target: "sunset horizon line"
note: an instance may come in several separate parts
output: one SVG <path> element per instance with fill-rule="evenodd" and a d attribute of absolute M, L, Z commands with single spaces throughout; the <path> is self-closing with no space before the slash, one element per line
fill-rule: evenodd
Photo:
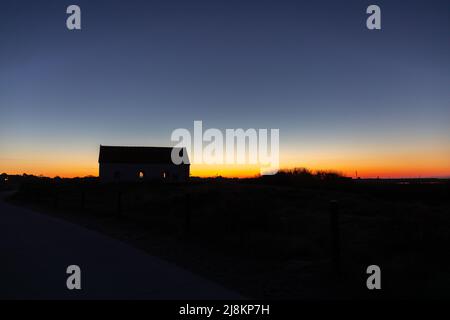
<path fill-rule="evenodd" d="M 382 174 L 354 175 L 346 174 L 339 170 L 333 169 L 311 169 L 304 167 L 281 168 L 277 173 L 295 170 L 305 170 L 315 174 L 322 172 L 336 173 L 341 175 L 346 178 L 350 178 L 354 180 L 363 179 L 450 179 L 450 174 L 427 175 L 419 174 L 408 174 L 404 175 L 388 174 Z M 76 179 L 95 178 L 99 178 L 99 174 L 48 174 L 28 172 L 0 172 L 1 175 L 14 176 L 30 176 L 53 179 L 57 178 L 66 179 Z M 202 179 L 213 178 L 241 179 L 258 178 L 264 176 L 258 173 L 251 173 L 236 175 L 224 174 L 218 173 L 214 174 L 203 174 L 199 173 L 191 174 L 189 178 L 204 178 Z"/>

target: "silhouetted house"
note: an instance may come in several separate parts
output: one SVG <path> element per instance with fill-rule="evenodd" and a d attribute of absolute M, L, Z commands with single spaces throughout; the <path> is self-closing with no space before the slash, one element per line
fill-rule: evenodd
<path fill-rule="evenodd" d="M 159 180 L 171 182 L 183 182 L 188 180 L 189 176 L 190 164 L 185 164 L 175 165 L 171 159 L 172 147 L 138 147 L 116 146 L 100 146 L 99 161 L 99 176 L 102 182 L 124 181 Z M 176 150 L 181 156 L 187 151 L 183 148 L 176 148 Z"/>

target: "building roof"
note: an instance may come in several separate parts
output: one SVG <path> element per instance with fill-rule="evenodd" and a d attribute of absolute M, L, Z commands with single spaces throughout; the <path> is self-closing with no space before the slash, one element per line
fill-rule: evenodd
<path fill-rule="evenodd" d="M 120 163 L 143 164 L 173 164 L 171 157 L 173 147 L 148 147 L 114 146 L 101 146 L 100 145 L 99 163 Z M 186 152 L 185 148 L 174 148 L 179 150 L 182 152 Z"/>

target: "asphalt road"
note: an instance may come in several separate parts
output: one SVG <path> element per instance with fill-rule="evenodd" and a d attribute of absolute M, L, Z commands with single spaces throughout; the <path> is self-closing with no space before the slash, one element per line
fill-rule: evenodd
<path fill-rule="evenodd" d="M 241 296 L 203 278 L 121 242 L 73 224 L 6 203 L 0 199 L 0 299 L 205 299 L 240 299 Z M 68 265 L 78 265 L 81 270 L 81 290 L 69 290 L 66 285 L 67 278 L 71 275 L 66 272 Z"/>

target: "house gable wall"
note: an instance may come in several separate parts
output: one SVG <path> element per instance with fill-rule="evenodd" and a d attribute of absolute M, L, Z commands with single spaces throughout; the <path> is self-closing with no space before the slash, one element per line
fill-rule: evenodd
<path fill-rule="evenodd" d="M 105 182 L 122 181 L 160 180 L 175 182 L 183 182 L 188 180 L 189 176 L 189 165 L 159 164 L 137 164 L 115 163 L 99 163 L 99 175 L 101 180 Z M 143 178 L 139 176 L 140 172 L 143 172 Z"/>

